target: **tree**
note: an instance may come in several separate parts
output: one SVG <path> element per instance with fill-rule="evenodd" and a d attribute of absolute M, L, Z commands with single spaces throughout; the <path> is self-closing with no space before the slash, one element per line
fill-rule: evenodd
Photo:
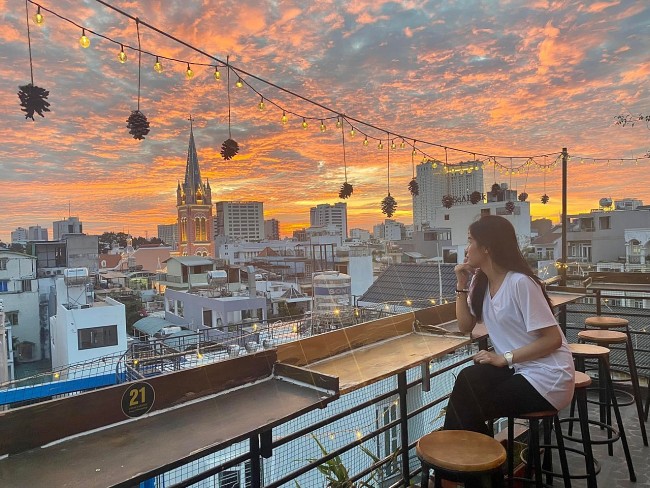
<path fill-rule="evenodd" d="M 634 127 L 638 123 L 644 122 L 647 128 L 650 129 L 650 115 L 640 113 L 635 115 L 629 114 L 620 114 L 615 117 L 616 121 L 616 125 L 619 125 L 623 127 L 627 126 Z M 650 150 L 643 156 L 646 157 L 650 157 Z"/>

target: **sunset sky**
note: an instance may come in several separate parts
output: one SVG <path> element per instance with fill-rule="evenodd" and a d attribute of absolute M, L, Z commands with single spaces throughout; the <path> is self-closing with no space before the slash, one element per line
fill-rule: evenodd
<path fill-rule="evenodd" d="M 156 224 L 175 222 L 176 184 L 184 177 L 191 113 L 202 175 L 210 180 L 214 202 L 221 200 L 264 201 L 265 217 L 279 219 L 283 236 L 309 224 L 309 208 L 320 203 L 336 203 L 344 179 L 343 144 L 335 119 L 325 120 L 327 131 L 321 134 L 319 121 L 344 114 L 382 129 L 356 123 L 354 138 L 344 123 L 348 181 L 355 187 L 348 204 L 348 226 L 370 229 L 385 218 L 379 204 L 387 193 L 387 150 L 377 150 L 377 138 L 386 143 L 386 132 L 406 137 L 407 144 L 416 140 L 469 151 L 446 151 L 449 164 L 471 159 L 471 152 L 494 155 L 503 166 L 523 164 L 528 156 L 570 150 L 568 213 L 594 209 L 601 197 L 638 198 L 650 204 L 650 161 L 642 158 L 650 148 L 650 132 L 644 123 L 625 128 L 614 124 L 616 114 L 650 114 L 650 2 L 637 0 L 572 1 L 554 0 L 264 1 L 113 0 L 108 3 L 205 52 L 240 69 L 333 110 L 313 105 L 245 74 L 241 77 L 264 97 L 266 109 L 259 111 L 260 96 L 248 87 L 234 89 L 236 75 L 231 74 L 232 134 L 242 150 L 233 160 L 224 161 L 218 151 L 228 136 L 227 68 L 221 66 L 222 81 L 214 80 L 213 60 L 140 24 L 141 49 L 179 62 L 162 59 L 163 73 L 153 71 L 154 57 L 143 53 L 140 108 L 151 124 L 151 131 L 142 142 L 130 137 L 125 120 L 137 106 L 138 63 L 136 23 L 94 0 L 43 0 L 39 5 L 116 42 L 90 34 L 91 46 L 85 50 L 78 44 L 82 29 L 43 10 L 45 21 L 40 27 L 31 20 L 37 6 L 29 4 L 34 83 L 50 91 L 51 111 L 33 122 L 20 112 L 18 87 L 31 81 L 24 0 L 0 0 L 0 180 L 3 198 L 0 239 L 8 243 L 12 229 L 39 224 L 50 229 L 53 221 L 72 215 L 81 218 L 86 232 L 127 231 L 135 235 L 156 236 Z M 496 180 L 530 194 L 532 216 L 559 219 L 561 167 L 544 172 L 535 165 L 514 175 L 497 172 L 488 164 L 484 176 L 486 189 Z M 394 219 L 412 224 L 412 201 L 407 186 L 413 174 L 411 148 L 390 150 L 390 190 L 399 205 Z M 444 161 L 445 149 L 418 142 L 417 165 L 425 154 Z M 116 59 L 122 42 L 128 60 L 123 65 Z M 288 124 L 281 124 L 282 111 L 274 103 L 288 111 Z M 190 81 L 184 77 L 189 62 L 195 75 Z M 545 184 L 550 203 L 540 204 Z M 302 116 L 309 117 L 307 130 L 301 128 Z M 364 148 L 362 131 L 368 135 L 371 143 Z M 536 163 L 550 163 L 554 158 L 535 158 Z"/>

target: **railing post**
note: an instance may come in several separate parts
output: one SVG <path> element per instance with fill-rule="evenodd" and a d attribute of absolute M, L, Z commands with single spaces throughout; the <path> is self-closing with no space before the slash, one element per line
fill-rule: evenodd
<path fill-rule="evenodd" d="M 260 447 L 259 436 L 256 434 L 250 437 L 250 451 L 251 473 L 251 488 L 261 488 L 261 470 L 260 451 Z"/>
<path fill-rule="evenodd" d="M 402 469 L 402 477 L 404 482 L 404 486 L 407 487 L 410 485 L 410 474 L 409 451 L 408 420 L 407 391 L 407 381 L 406 370 L 398 373 L 397 377 L 398 381 L 399 410 L 400 412 L 400 423 L 401 445 L 402 451 L 401 455 Z"/>

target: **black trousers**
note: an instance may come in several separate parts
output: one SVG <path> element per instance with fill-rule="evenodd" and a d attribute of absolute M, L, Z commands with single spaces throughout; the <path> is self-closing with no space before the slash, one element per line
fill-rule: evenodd
<path fill-rule="evenodd" d="M 445 430 L 468 430 L 490 435 L 490 432 L 485 422 L 492 419 L 531 412 L 555 409 L 543 396 L 542 397 L 522 375 L 515 374 L 513 369 L 484 364 L 476 364 L 463 369 L 459 374 L 454 386 L 447 408 L 444 426 Z"/>

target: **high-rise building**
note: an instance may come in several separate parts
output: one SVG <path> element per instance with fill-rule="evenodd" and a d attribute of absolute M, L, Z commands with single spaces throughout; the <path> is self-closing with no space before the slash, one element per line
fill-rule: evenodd
<path fill-rule="evenodd" d="M 178 253 L 183 256 L 207 256 L 214 257 L 213 226 L 211 189 L 208 181 L 202 182 L 197 152 L 194 140 L 192 125 L 190 119 L 190 134 L 184 183 L 179 183 L 177 189 L 178 234 Z"/>
<path fill-rule="evenodd" d="M 264 239 L 265 233 L 265 228 L 263 206 L 263 202 L 247 201 L 221 201 L 216 203 L 216 235 L 250 242 L 258 242 Z"/>
<path fill-rule="evenodd" d="M 78 217 L 68 217 L 68 219 L 53 222 L 53 240 L 61 240 L 65 235 L 72 234 L 79 234 L 83 233 L 83 227 L 81 222 Z"/>
<path fill-rule="evenodd" d="M 264 220 L 264 227 L 265 239 L 270 240 L 279 240 L 280 237 L 279 232 L 279 220 L 275 219 Z"/>
<path fill-rule="evenodd" d="M 12 231 L 11 234 L 11 243 L 14 244 L 25 244 L 27 241 L 27 231 L 25 228 L 19 227 Z"/>
<path fill-rule="evenodd" d="M 35 226 L 30 226 L 28 229 L 27 236 L 28 240 L 33 241 L 48 241 L 48 229 L 44 228 L 39 225 Z"/>
<path fill-rule="evenodd" d="M 446 168 L 444 164 L 438 161 L 428 160 L 423 162 L 416 167 L 416 180 L 419 186 L 419 194 L 413 197 L 413 217 L 415 230 L 420 230 L 425 227 L 431 227 L 435 218 L 435 209 L 442 207 L 442 200 L 445 195 L 451 195 L 454 200 L 454 205 L 470 203 L 470 195 L 477 190 L 481 195 L 481 199 L 484 199 L 483 163 L 479 161 L 462 162 Z"/>
<path fill-rule="evenodd" d="M 177 222 L 172 224 L 162 224 L 157 226 L 158 237 L 162 242 L 171 247 L 172 251 L 176 251 L 178 248 L 178 226 Z"/>
<path fill-rule="evenodd" d="M 332 225 L 340 229 L 343 240 L 347 238 L 347 204 L 343 202 L 340 202 L 333 205 L 327 204 L 320 204 L 310 209 L 310 225 L 313 227 L 324 227 Z"/>

